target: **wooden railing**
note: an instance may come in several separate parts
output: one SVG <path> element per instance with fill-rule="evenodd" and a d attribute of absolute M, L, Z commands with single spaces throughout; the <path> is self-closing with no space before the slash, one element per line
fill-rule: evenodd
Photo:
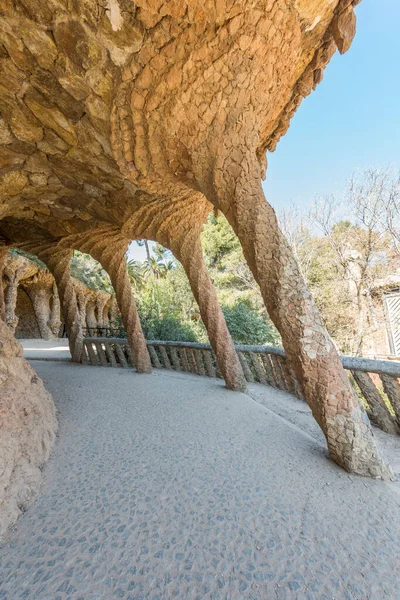
<path fill-rule="evenodd" d="M 388 433 L 400 433 L 400 362 L 375 360 L 342 356 L 342 362 L 359 397 L 373 423 Z M 268 385 L 293 394 L 303 400 L 301 385 L 287 360 L 283 349 L 277 347 L 236 345 L 235 347 L 247 381 Z M 221 378 L 215 355 L 210 345 L 197 343 L 164 341 L 147 341 L 148 350 L 154 369 L 164 369 L 187 372 L 203 376 Z M 87 337 L 84 341 L 84 351 L 83 362 L 90 365 L 126 368 L 133 368 L 133 363 L 131 350 L 126 339 L 112 338 Z"/>

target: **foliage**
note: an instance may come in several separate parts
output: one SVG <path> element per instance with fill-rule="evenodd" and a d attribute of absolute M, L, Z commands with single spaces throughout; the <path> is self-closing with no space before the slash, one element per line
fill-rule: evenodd
<path fill-rule="evenodd" d="M 238 300 L 250 301 L 254 310 L 266 314 L 258 286 L 254 279 L 246 262 L 239 241 L 225 217 L 221 216 L 216 217 L 212 212 L 203 228 L 202 237 L 202 243 L 205 261 L 217 291 L 217 297 L 222 305 L 232 305 Z"/>
<path fill-rule="evenodd" d="M 32 262 L 38 265 L 41 269 L 46 270 L 47 270 L 47 266 L 35 255 L 25 251 L 15 248 L 11 248 L 9 252 L 10 252 L 11 255 L 16 256 L 22 256 L 28 259 Z"/>
<path fill-rule="evenodd" d="M 224 316 L 229 330 L 235 343 L 248 345 L 267 344 L 277 345 L 279 342 L 279 337 L 276 332 L 266 320 L 265 318 L 261 316 L 253 309 L 248 301 L 239 300 L 231 307 L 227 306 L 223 307 Z"/>
<path fill-rule="evenodd" d="M 217 268 L 223 270 L 225 267 L 225 259 L 240 248 L 239 242 L 224 216 L 217 217 L 214 213 L 211 213 L 203 229 L 202 236 L 202 244 L 207 266 Z"/>
<path fill-rule="evenodd" d="M 137 295 L 137 304 L 145 336 L 149 339 L 157 339 L 183 341 L 196 341 L 205 336 L 203 327 L 198 325 L 199 312 L 182 266 L 176 262 L 172 270 L 167 271 L 168 275 L 162 278 L 150 277 L 143 281 L 142 287 Z"/>
<path fill-rule="evenodd" d="M 299 215 L 298 210 L 286 211 L 281 220 L 285 233 L 290 242 L 308 285 L 321 312 L 325 325 L 341 352 L 353 355 L 375 355 L 375 334 L 385 330 L 384 312 L 376 310 L 381 282 L 396 269 L 398 262 L 400 235 L 400 199 L 398 175 L 392 173 L 388 170 L 368 169 L 365 173 L 351 179 L 341 197 L 330 196 L 316 197 L 313 209 L 309 215 Z"/>
<path fill-rule="evenodd" d="M 191 328 L 189 323 L 180 321 L 179 317 L 172 315 L 165 315 L 159 316 L 156 312 L 144 314 L 139 310 L 143 330 L 145 337 L 150 340 L 179 341 L 195 342 L 198 341 L 195 330 Z"/>
<path fill-rule="evenodd" d="M 174 268 L 174 265 L 172 261 L 166 261 L 156 256 L 151 256 L 150 259 L 146 260 L 142 268 L 142 272 L 144 277 L 153 277 L 156 279 L 160 279 L 166 276 L 168 272 Z"/>
<path fill-rule="evenodd" d="M 128 275 L 130 279 L 132 286 L 136 289 L 140 287 L 143 281 L 143 271 L 142 264 L 138 261 L 132 259 L 127 262 L 127 267 Z"/>
<path fill-rule="evenodd" d="M 280 222 L 308 285 L 320 310 L 324 323 L 341 352 L 348 354 L 368 354 L 374 332 L 385 327 L 375 314 L 374 308 L 377 286 L 393 269 L 393 257 L 400 255 L 400 187 L 398 175 L 390 172 L 371 169 L 349 183 L 341 199 L 330 196 L 318 197 L 310 214 L 302 214 L 298 208 L 283 211 Z M 203 228 L 202 241 L 205 261 L 231 334 L 236 343 L 249 344 L 280 344 L 279 335 L 266 313 L 259 289 L 246 262 L 239 242 L 225 217 L 211 213 Z M 168 250 L 159 245 L 144 240 L 138 243 L 146 247 L 146 260 L 142 262 L 132 260 L 127 263 L 128 270 L 145 334 L 149 339 L 192 341 L 209 341 L 184 270 Z M 106 287 L 110 290 L 109 280 L 100 266 L 86 255 L 75 253 L 71 266 L 73 274 L 95 289 Z"/>
<path fill-rule="evenodd" d="M 80 280 L 90 288 L 94 290 L 103 290 L 113 295 L 113 289 L 108 275 L 97 261 L 93 259 L 90 255 L 75 251 L 70 262 L 71 276 L 72 276 Z"/>

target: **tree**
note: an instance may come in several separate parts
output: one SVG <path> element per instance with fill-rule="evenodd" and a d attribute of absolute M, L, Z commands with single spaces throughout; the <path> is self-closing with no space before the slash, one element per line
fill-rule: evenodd
<path fill-rule="evenodd" d="M 378 326 L 374 315 L 372 293 L 377 281 L 387 272 L 388 263 L 387 259 L 391 244 L 387 230 L 380 226 L 381 200 L 378 194 L 374 197 L 362 194 L 359 187 L 359 193 L 354 194 L 354 181 L 351 181 L 342 201 L 332 196 L 317 199 L 313 213 L 315 222 L 322 232 L 333 253 L 334 267 L 338 277 L 337 290 L 343 289 L 342 282 L 346 282 L 342 303 L 347 304 L 346 311 L 347 317 L 352 324 L 352 338 L 349 342 L 349 351 L 355 355 L 362 355 L 365 349 L 365 340 Z M 350 218 L 338 220 L 337 215 L 346 215 Z M 332 297 L 332 306 L 338 306 Z"/>
<path fill-rule="evenodd" d="M 399 173 L 389 166 L 384 170 L 373 168 L 368 169 L 359 177 L 354 176 L 350 181 L 348 195 L 351 206 L 355 208 L 357 220 L 367 228 L 377 233 L 389 234 L 395 251 L 400 256 L 400 184 Z"/>
<path fill-rule="evenodd" d="M 149 339 L 159 339 L 181 341 L 207 341 L 207 336 L 204 327 L 199 321 L 200 317 L 199 310 L 192 293 L 185 273 L 181 265 L 176 262 L 173 269 L 166 272 L 165 276 L 158 278 L 150 277 L 145 279 L 137 298 L 137 304 L 145 336 Z"/>
<path fill-rule="evenodd" d="M 132 259 L 127 262 L 127 269 L 130 280 L 135 289 L 139 289 L 143 282 L 143 268 L 142 264 L 138 261 Z"/>
<path fill-rule="evenodd" d="M 145 240 L 136 240 L 137 245 L 141 247 L 143 247 L 144 245 L 146 252 L 147 260 L 150 261 L 151 255 L 149 247 L 149 243 L 148 240 L 144 239 Z"/>
<path fill-rule="evenodd" d="M 203 228 L 202 237 L 202 244 L 206 262 L 209 267 L 222 267 L 222 259 L 234 251 L 240 248 L 240 244 L 232 229 L 229 225 L 225 217 L 221 216 L 218 217 L 212 212 Z"/>
<path fill-rule="evenodd" d="M 99 263 L 89 255 L 75 250 L 70 262 L 71 275 L 84 283 L 89 287 L 95 290 L 103 290 L 111 294 L 114 293 L 112 285 L 109 276 Z"/>
<path fill-rule="evenodd" d="M 373 351 L 373 333 L 384 326 L 377 317 L 374 302 L 374 298 L 379 281 L 393 269 L 393 258 L 398 251 L 399 223 L 399 189 L 398 176 L 391 170 L 369 169 L 360 175 L 352 177 L 341 196 L 320 196 L 315 199 L 314 207 L 309 215 L 301 214 L 298 209 L 292 209 L 281 215 L 281 223 L 319 308 L 326 326 L 342 352 L 358 355 Z"/>
<path fill-rule="evenodd" d="M 239 300 L 231 307 L 227 306 L 223 307 L 223 312 L 228 328 L 235 343 L 252 345 L 263 344 L 270 344 L 277 345 L 279 342 L 279 337 L 274 327 L 269 323 L 253 309 L 250 303 L 243 300 Z"/>
<path fill-rule="evenodd" d="M 211 277 L 217 289 L 217 296 L 222 304 L 233 304 L 238 298 L 251 299 L 253 305 L 258 310 L 265 312 L 263 303 L 261 302 L 260 291 L 244 258 L 241 246 L 229 223 L 224 216 L 216 216 L 212 212 L 203 228 L 201 237 L 205 261 L 209 269 Z"/>
<path fill-rule="evenodd" d="M 153 256 L 144 262 L 143 267 L 143 273 L 145 277 L 152 277 L 155 279 L 161 279 L 166 273 L 166 268 L 165 263 Z"/>
<path fill-rule="evenodd" d="M 242 312 L 243 319 L 245 314 L 249 317 L 252 312 L 253 324 L 257 329 L 259 323 L 265 324 L 271 333 L 270 343 L 275 343 L 279 336 L 268 315 L 263 304 L 259 288 L 244 258 L 242 249 L 239 241 L 225 217 L 211 213 L 203 228 L 202 237 L 202 242 L 205 260 L 216 289 L 218 299 L 222 306 L 228 318 L 237 320 Z M 237 343 L 244 339 L 255 339 L 251 335 L 233 328 L 231 332 L 233 338 Z M 247 324 L 250 326 L 250 319 Z"/>

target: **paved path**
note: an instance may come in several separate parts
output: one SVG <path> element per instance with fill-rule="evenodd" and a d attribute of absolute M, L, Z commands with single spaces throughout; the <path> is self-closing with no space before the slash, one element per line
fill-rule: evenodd
<path fill-rule="evenodd" d="M 71 356 L 67 339 L 59 339 L 46 340 L 40 339 L 19 339 L 18 341 L 22 344 L 25 358 L 29 360 L 71 360 Z"/>
<path fill-rule="evenodd" d="M 247 396 L 227 391 L 219 381 L 183 374 L 159 372 L 150 376 L 114 369 L 37 361 L 33 364 L 56 399 L 60 424 L 59 438 L 51 458 L 44 470 L 44 486 L 34 506 L 23 516 L 0 553 L 0 598 L 36 600 L 110 600 L 121 598 L 128 600 L 230 600 L 319 599 L 370 600 L 400 599 L 400 499 L 387 484 L 349 476 L 326 459 L 323 447 Z"/>
<path fill-rule="evenodd" d="M 276 389 L 272 394 L 267 386 L 256 383 L 248 384 L 248 394 L 255 400 L 268 408 L 294 426 L 324 446 L 326 442 L 322 431 L 313 417 L 310 409 L 306 402 L 301 401 L 292 395 Z M 400 495 L 400 435 L 389 435 L 373 425 L 372 426 L 375 436 L 378 442 L 379 448 L 384 456 L 387 463 L 389 463 L 396 477 L 396 482 L 390 483 L 390 488 Z"/>

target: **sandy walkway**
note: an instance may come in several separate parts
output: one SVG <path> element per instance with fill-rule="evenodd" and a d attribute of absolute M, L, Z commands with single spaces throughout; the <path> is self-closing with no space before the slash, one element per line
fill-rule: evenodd
<path fill-rule="evenodd" d="M 57 402 L 60 424 L 59 440 L 45 471 L 43 489 L 34 506 L 22 517 L 0 554 L 0 598 L 38 600 L 93 599 L 160 600 L 325 599 L 400 599 L 400 497 L 386 484 L 349 476 L 327 460 L 323 448 L 246 395 L 226 391 L 220 382 L 194 376 L 163 372 L 148 376 L 126 371 L 37 361 L 33 363 Z"/>

